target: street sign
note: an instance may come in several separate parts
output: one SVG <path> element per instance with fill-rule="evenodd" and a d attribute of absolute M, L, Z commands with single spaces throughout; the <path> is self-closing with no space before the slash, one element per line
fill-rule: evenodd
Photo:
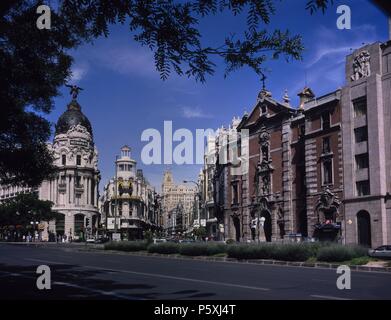
<path fill-rule="evenodd" d="M 119 233 L 113 233 L 112 236 L 112 240 L 115 241 L 121 241 L 121 234 Z"/>

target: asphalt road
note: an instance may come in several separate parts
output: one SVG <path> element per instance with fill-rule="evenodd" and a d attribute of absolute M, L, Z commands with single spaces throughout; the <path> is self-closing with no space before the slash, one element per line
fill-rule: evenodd
<path fill-rule="evenodd" d="M 38 247 L 31 245 L 18 245 L 0 244 L 0 299 L 122 299 L 138 300 L 143 299 L 200 299 L 204 300 L 217 299 L 232 300 L 307 299 L 377 299 L 391 299 L 391 274 L 372 272 L 352 272 L 351 290 L 338 290 L 336 284 L 338 275 L 335 270 L 280 266 L 273 266 L 187 260 L 177 260 L 158 257 L 139 257 L 130 255 L 100 252 L 79 251 L 74 248 L 60 248 L 53 246 Z M 37 290 L 36 283 L 38 276 L 35 271 L 40 264 L 50 266 L 52 288 L 48 290 Z"/>

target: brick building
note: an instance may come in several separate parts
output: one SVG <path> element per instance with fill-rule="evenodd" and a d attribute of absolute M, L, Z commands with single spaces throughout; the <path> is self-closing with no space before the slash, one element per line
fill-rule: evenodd
<path fill-rule="evenodd" d="M 391 137 L 386 128 L 391 126 L 391 42 L 372 44 L 354 51 L 346 60 L 346 86 L 318 98 L 308 86 L 298 94 L 300 98 L 299 106 L 292 106 L 286 93 L 282 102 L 278 101 L 264 87 L 259 94 L 250 114 L 245 114 L 236 128 L 237 133 L 245 129 L 249 131 L 248 160 L 249 170 L 245 174 L 237 175 L 233 174 L 232 158 L 222 164 L 217 154 L 213 169 L 215 178 L 207 180 L 214 186 L 204 188 L 214 190 L 214 217 L 225 226 L 218 237 L 240 241 L 276 241 L 289 238 L 311 238 L 374 246 L 391 243 L 391 198 L 389 192 L 391 188 Z M 216 136 L 216 150 L 230 145 L 229 137 L 226 146 L 219 146 Z"/>

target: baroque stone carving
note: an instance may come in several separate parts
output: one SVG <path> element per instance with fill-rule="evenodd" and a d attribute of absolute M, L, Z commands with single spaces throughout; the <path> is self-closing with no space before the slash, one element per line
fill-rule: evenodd
<path fill-rule="evenodd" d="M 356 81 L 360 79 L 365 77 L 369 77 L 371 75 L 370 58 L 371 60 L 370 53 L 367 51 L 363 51 L 357 55 L 354 59 L 353 64 L 353 73 L 351 77 L 351 81 Z"/>
<path fill-rule="evenodd" d="M 321 196 L 315 208 L 315 212 L 316 212 L 318 217 L 318 221 L 321 225 L 330 224 L 335 224 L 339 213 L 340 202 L 338 198 L 335 194 L 331 192 L 329 188 L 327 188 Z"/>

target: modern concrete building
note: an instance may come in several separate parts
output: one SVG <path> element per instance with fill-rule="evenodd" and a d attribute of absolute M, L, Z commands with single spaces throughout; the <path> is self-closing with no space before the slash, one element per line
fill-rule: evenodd
<path fill-rule="evenodd" d="M 360 243 L 375 247 L 384 244 L 391 244 L 391 238 L 391 130 L 391 41 L 384 43 L 376 43 L 365 46 L 355 51 L 346 58 L 346 85 L 342 90 L 342 118 L 344 173 L 344 204 L 346 215 L 346 243 Z"/>

